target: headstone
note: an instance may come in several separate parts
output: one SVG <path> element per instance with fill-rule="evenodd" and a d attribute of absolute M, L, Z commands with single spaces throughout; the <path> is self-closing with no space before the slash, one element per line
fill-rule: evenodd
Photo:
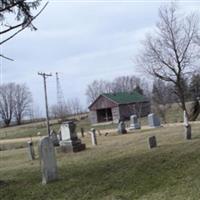
<path fill-rule="evenodd" d="M 92 145 L 94 146 L 98 145 L 97 144 L 96 131 L 93 127 L 91 130 L 91 137 Z"/>
<path fill-rule="evenodd" d="M 190 140 L 192 138 L 192 134 L 191 125 L 189 124 L 187 114 L 185 110 L 183 115 L 184 121 L 184 135 L 186 140 Z"/>
<path fill-rule="evenodd" d="M 76 124 L 74 122 L 70 121 L 66 122 L 65 121 L 62 125 L 61 123 L 61 134 L 62 140 L 60 142 L 60 147 L 61 151 L 66 152 L 76 152 L 80 151 L 85 150 L 86 147 L 85 144 L 82 144 L 80 139 L 78 139 L 76 132 Z"/>
<path fill-rule="evenodd" d="M 148 115 L 148 123 L 150 127 L 155 127 L 153 128 L 157 127 L 160 127 L 160 119 L 153 113 L 152 113 Z"/>
<path fill-rule="evenodd" d="M 140 129 L 141 128 L 140 124 L 136 115 L 131 115 L 130 118 L 130 129 L 129 127 L 130 131 L 132 129 Z"/>
<path fill-rule="evenodd" d="M 157 145 L 156 137 L 154 136 L 148 138 L 148 143 L 149 149 L 151 149 L 158 146 Z"/>
<path fill-rule="evenodd" d="M 124 121 L 120 121 L 118 125 L 118 132 L 119 134 L 123 134 L 127 133 Z"/>
<path fill-rule="evenodd" d="M 184 125 L 187 126 L 189 125 L 187 114 L 185 110 L 184 109 L 183 115 L 184 121 Z"/>
<path fill-rule="evenodd" d="M 81 136 L 84 137 L 84 130 L 85 129 L 81 128 Z"/>
<path fill-rule="evenodd" d="M 42 175 L 42 183 L 45 184 L 46 184 L 57 179 L 58 179 L 58 175 L 57 168 L 56 160 L 55 151 L 52 140 L 47 136 L 46 136 L 42 138 L 41 138 L 39 142 L 39 151 L 41 167 Z"/>
<path fill-rule="evenodd" d="M 57 136 L 57 133 L 53 130 L 51 130 L 50 134 L 50 138 L 52 141 L 54 146 L 59 146 L 59 140 Z"/>
<path fill-rule="evenodd" d="M 28 147 L 28 152 L 29 160 L 34 160 L 35 159 L 35 155 L 34 151 L 33 142 L 32 141 L 28 141 L 27 143 Z"/>

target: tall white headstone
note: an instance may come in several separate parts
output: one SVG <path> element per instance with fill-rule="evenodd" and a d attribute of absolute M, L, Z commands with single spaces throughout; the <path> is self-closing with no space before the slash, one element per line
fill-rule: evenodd
<path fill-rule="evenodd" d="M 185 138 L 186 140 L 190 140 L 192 137 L 192 133 L 191 124 L 190 126 L 186 111 L 184 111 L 183 116 L 184 120 L 183 118 L 184 124 L 184 132 Z"/>
<path fill-rule="evenodd" d="M 92 145 L 94 146 L 98 145 L 97 144 L 96 131 L 93 127 L 91 130 L 91 137 Z"/>
<path fill-rule="evenodd" d="M 77 136 L 76 129 L 76 125 L 73 121 L 69 121 L 62 124 L 61 125 L 61 136 L 62 140 L 60 142 L 60 147 L 61 151 L 66 152 L 77 152 L 85 149 L 86 148 L 85 144 L 82 144 L 80 139 Z"/>
<path fill-rule="evenodd" d="M 187 126 L 189 125 L 187 114 L 185 110 L 184 109 L 183 115 L 184 121 L 184 125 Z"/>
<path fill-rule="evenodd" d="M 39 142 L 39 151 L 41 167 L 42 175 L 42 182 L 43 184 L 47 184 L 47 183 L 55 180 L 58 179 L 58 174 L 56 160 L 55 151 L 53 143 L 51 139 L 47 136 L 41 138 Z"/>

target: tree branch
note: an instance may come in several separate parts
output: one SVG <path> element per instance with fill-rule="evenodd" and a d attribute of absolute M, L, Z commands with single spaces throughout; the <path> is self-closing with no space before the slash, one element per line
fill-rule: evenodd
<path fill-rule="evenodd" d="M 1 45 L 11 39 L 22 31 L 30 25 L 31 25 L 32 21 L 36 19 L 42 12 L 46 7 L 47 6 L 49 2 L 46 2 L 46 3 L 43 7 L 37 14 L 38 15 L 36 15 L 24 26 L 12 35 L 4 40 L 0 42 L 0 46 Z"/>

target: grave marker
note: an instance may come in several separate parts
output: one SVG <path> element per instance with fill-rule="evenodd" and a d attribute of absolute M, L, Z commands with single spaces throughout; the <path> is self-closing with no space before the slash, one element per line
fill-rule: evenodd
<path fill-rule="evenodd" d="M 80 151 L 85 150 L 86 147 L 85 144 L 82 144 L 80 139 L 78 139 L 76 132 L 76 124 L 74 122 L 70 121 L 66 122 L 65 121 L 62 125 L 61 123 L 61 133 L 62 141 L 60 141 L 60 147 L 61 151 L 66 152 L 76 152 Z"/>
<path fill-rule="evenodd" d="M 137 117 L 137 115 L 131 115 L 130 118 L 130 129 L 129 127 L 130 130 L 135 129 L 140 129 L 141 127 Z"/>
<path fill-rule="evenodd" d="M 149 149 L 151 149 L 157 147 L 157 143 L 156 138 L 155 136 L 152 136 L 148 138 L 148 143 Z"/>
<path fill-rule="evenodd" d="M 150 127 L 155 127 L 153 128 L 160 127 L 160 119 L 153 113 L 152 113 L 148 115 L 148 123 Z"/>
<path fill-rule="evenodd" d="M 44 136 L 46 137 L 41 138 L 39 142 L 39 151 L 41 167 L 42 175 L 42 184 L 46 184 L 57 179 L 58 179 L 57 165 L 56 162 L 55 150 L 53 144 L 53 143 L 49 137 L 48 136 Z"/>
<path fill-rule="evenodd" d="M 91 130 L 91 137 L 92 145 L 94 146 L 98 145 L 97 144 L 96 131 L 93 127 Z"/>
<path fill-rule="evenodd" d="M 28 141 L 27 143 L 28 147 L 28 152 L 29 160 L 34 160 L 35 159 L 35 155 L 34 151 L 33 142 L 32 141 Z"/>

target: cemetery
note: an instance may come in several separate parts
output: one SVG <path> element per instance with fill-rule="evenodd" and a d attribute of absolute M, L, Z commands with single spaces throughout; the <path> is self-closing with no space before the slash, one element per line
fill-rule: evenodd
<path fill-rule="evenodd" d="M 200 69 L 199 65 L 200 39 L 200 2 L 173 1 L 169 2 L 159 1 L 155 2 L 141 1 L 78 1 L 4 0 L 0 4 L 1 39 L 0 44 L 1 48 L 0 57 L 1 62 L 0 77 L 0 200 L 200 200 Z"/>
<path fill-rule="evenodd" d="M 195 187 L 200 183 L 200 176 L 198 173 L 199 164 L 200 160 L 199 155 L 200 152 L 199 147 L 200 143 L 199 134 L 200 125 L 199 121 L 189 123 L 192 127 L 192 139 L 186 138 L 184 125 L 189 122 L 184 117 L 181 123 L 162 124 L 159 127 L 157 120 L 154 125 L 154 119 L 160 119 L 154 113 L 146 117 L 146 122 L 137 120 L 137 116 L 132 116 L 129 123 L 126 121 L 115 126 L 115 128 L 101 129 L 98 126 L 91 129 L 81 129 L 76 127 L 75 123 L 70 121 L 55 127 L 51 134 L 54 137 L 40 136 L 38 140 L 30 140 L 23 143 L 27 144 L 23 148 L 0 151 L 1 159 L 0 173 L 1 177 L 0 194 L 3 199 L 26 199 L 28 195 L 31 199 L 110 199 L 168 199 L 174 196 L 174 199 L 185 199 L 191 197 L 191 191 L 194 199 L 199 199 L 199 187 Z M 59 146 L 57 144 L 54 133 L 58 136 Z M 62 133 L 59 139 L 59 129 Z M 166 196 L 163 198 L 163 192 Z"/>

